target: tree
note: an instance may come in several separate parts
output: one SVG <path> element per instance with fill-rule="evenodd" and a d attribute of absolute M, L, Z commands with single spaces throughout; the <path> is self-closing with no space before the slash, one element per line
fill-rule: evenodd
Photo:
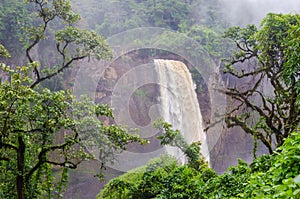
<path fill-rule="evenodd" d="M 102 59 L 111 57 L 110 49 L 102 37 L 93 32 L 81 30 L 75 26 L 80 17 L 72 12 L 70 1 L 64 0 L 45 1 L 41 0 L 27 0 L 28 7 L 36 17 L 33 21 L 33 26 L 24 27 L 23 41 L 27 58 L 29 63 L 24 66 L 10 67 L 2 63 L 1 68 L 9 80 L 0 83 L 0 171 L 0 198 L 20 198 L 18 199 L 44 197 L 48 198 L 61 197 L 67 181 L 67 169 L 76 169 L 78 164 L 85 160 L 97 158 L 101 161 L 103 167 L 107 161 L 113 161 L 113 154 L 124 150 L 129 142 L 146 143 L 137 136 L 128 134 L 126 129 L 113 125 L 106 125 L 96 117 L 113 117 L 111 109 L 106 105 L 101 104 L 95 105 L 93 101 L 86 98 L 82 101 L 76 101 L 69 91 L 62 90 L 54 92 L 42 87 L 41 83 L 56 76 L 71 66 L 76 61 L 91 57 Z M 56 29 L 62 27 L 55 32 L 57 54 L 61 59 L 53 66 L 40 65 L 43 60 L 36 60 L 32 50 L 50 35 L 48 31 Z M 1 44 L 0 49 L 0 56 L 9 56 L 7 51 Z M 97 148 L 100 157 L 95 157 L 91 151 Z"/>
<path fill-rule="evenodd" d="M 300 79 L 299 52 L 300 15 L 282 14 L 273 14 L 269 13 L 263 20 L 260 29 L 253 25 L 249 25 L 245 28 L 234 27 L 229 29 L 224 35 L 232 40 L 236 43 L 237 50 L 227 62 L 224 68 L 224 72 L 238 81 L 239 85 L 229 86 L 224 92 L 235 102 L 226 115 L 226 122 L 228 127 L 239 126 L 247 133 L 252 135 L 256 139 L 260 140 L 266 146 L 270 153 L 277 147 L 282 145 L 284 141 L 291 133 L 299 128 L 300 116 Z"/>
<path fill-rule="evenodd" d="M 201 145 L 200 141 L 194 142 L 190 144 L 187 143 L 182 135 L 179 130 L 174 130 L 172 129 L 172 125 L 160 119 L 159 119 L 155 122 L 154 126 L 163 132 L 162 135 L 158 136 L 157 139 L 159 139 L 162 146 L 166 146 L 167 145 L 171 146 L 176 147 L 182 151 L 186 157 L 188 161 L 188 166 L 189 166 L 195 169 L 199 169 L 205 165 L 205 161 L 200 151 L 201 147 Z"/>
<path fill-rule="evenodd" d="M 56 31 L 55 35 L 57 52 L 61 57 L 61 59 L 57 66 L 52 68 L 46 74 L 42 74 L 42 70 L 38 70 L 38 66 L 34 66 L 34 71 L 37 79 L 31 85 L 32 88 L 44 80 L 49 79 L 71 66 L 73 62 L 92 56 L 98 59 L 107 59 L 111 58 L 111 52 L 109 47 L 102 37 L 94 32 L 79 29 L 74 25 L 80 20 L 80 16 L 72 11 L 70 1 L 55 0 L 51 1 L 42 1 L 32 0 L 27 1 L 36 5 L 32 8 L 37 14 L 37 21 L 33 22 L 38 26 L 32 26 L 25 29 L 26 33 L 23 38 L 23 42 L 26 49 L 26 56 L 30 64 L 34 62 L 31 51 L 43 40 L 47 39 L 47 31 L 50 27 L 49 26 L 60 18 L 65 24 L 61 30 Z"/>

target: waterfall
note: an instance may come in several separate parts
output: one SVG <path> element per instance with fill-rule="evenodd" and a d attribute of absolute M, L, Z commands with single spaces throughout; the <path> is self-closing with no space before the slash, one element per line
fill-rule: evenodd
<path fill-rule="evenodd" d="M 206 136 L 203 130 L 202 117 L 195 90 L 195 86 L 192 80 L 191 74 L 185 64 L 179 61 L 156 59 L 154 61 L 160 87 L 160 94 L 161 114 L 164 120 L 172 125 L 174 130 L 178 128 L 188 144 L 197 141 L 201 141 L 201 153 L 203 154 L 207 161 L 209 161 L 209 157 Z M 176 157 L 182 164 L 186 162 L 186 159 L 181 151 L 177 148 L 168 146 L 166 149 L 167 153 Z"/>

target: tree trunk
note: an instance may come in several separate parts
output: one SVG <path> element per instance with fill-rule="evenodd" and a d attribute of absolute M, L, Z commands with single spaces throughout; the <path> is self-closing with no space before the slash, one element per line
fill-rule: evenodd
<path fill-rule="evenodd" d="M 21 135 L 19 135 L 18 138 L 18 143 L 19 145 L 17 153 L 17 167 L 18 171 L 17 178 L 17 185 L 18 199 L 25 199 L 25 192 L 24 175 L 24 170 L 25 148 L 25 144 Z"/>

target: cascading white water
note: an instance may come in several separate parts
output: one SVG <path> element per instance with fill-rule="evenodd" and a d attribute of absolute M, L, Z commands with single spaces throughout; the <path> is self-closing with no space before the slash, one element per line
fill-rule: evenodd
<path fill-rule="evenodd" d="M 178 129 L 181 133 L 189 145 L 190 144 L 195 141 L 199 141 L 202 143 L 201 148 L 201 152 L 204 156 L 207 161 L 209 161 L 209 156 L 206 138 L 206 136 L 203 130 L 202 117 L 199 106 L 195 90 L 195 86 L 192 80 L 191 74 L 185 64 L 179 61 L 170 60 L 156 59 L 154 61 L 155 65 L 155 69 L 158 75 L 158 82 L 160 85 L 160 102 L 162 107 L 161 112 L 162 116 L 164 120 L 172 125 L 174 129 Z M 181 163 L 185 163 L 186 159 L 182 153 L 179 149 L 172 147 L 166 147 L 166 152 L 176 157 Z"/>

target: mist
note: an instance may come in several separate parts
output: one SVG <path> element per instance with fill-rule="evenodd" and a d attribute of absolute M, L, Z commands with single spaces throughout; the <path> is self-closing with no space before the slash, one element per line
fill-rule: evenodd
<path fill-rule="evenodd" d="M 242 0 L 221 0 L 225 20 L 232 26 L 245 26 L 248 24 L 254 24 L 258 25 L 265 16 L 266 14 L 271 12 L 274 13 L 283 13 L 285 14 L 290 13 L 292 14 L 300 12 L 300 1 L 298 0 Z"/>

